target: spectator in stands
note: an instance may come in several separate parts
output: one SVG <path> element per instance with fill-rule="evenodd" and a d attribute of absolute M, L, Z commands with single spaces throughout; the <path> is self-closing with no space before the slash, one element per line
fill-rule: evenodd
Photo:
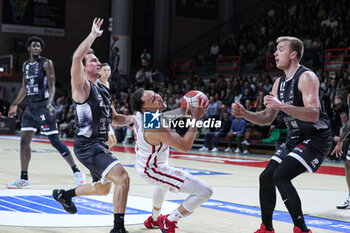
<path fill-rule="evenodd" d="M 159 69 L 155 69 L 155 72 L 153 74 L 153 78 L 152 76 L 153 81 L 157 83 L 158 84 L 164 83 L 165 81 L 165 77 L 163 73 L 162 72 L 161 73 Z"/>
<path fill-rule="evenodd" d="M 331 124 L 332 134 L 333 136 L 338 135 L 339 131 L 341 127 L 340 113 L 346 111 L 346 109 L 342 102 L 339 98 L 335 98 L 333 103 L 331 105 L 331 111 L 328 115 L 330 119 Z"/>
<path fill-rule="evenodd" d="M 267 76 L 265 77 L 264 78 L 264 85 L 263 87 L 265 92 L 268 93 L 272 90 L 271 78 Z"/>
<path fill-rule="evenodd" d="M 151 57 L 150 53 L 146 50 L 148 49 L 144 49 L 140 57 L 141 65 L 143 67 L 147 69 L 150 65 Z"/>
<path fill-rule="evenodd" d="M 172 110 L 177 108 L 178 107 L 179 107 L 177 103 L 175 102 L 175 98 L 174 97 L 170 97 L 169 100 L 169 102 L 167 104 L 168 110 Z"/>
<path fill-rule="evenodd" d="M 235 88 L 237 89 L 234 89 L 234 102 L 236 102 L 241 103 L 242 95 L 239 90 L 240 89 Z"/>
<path fill-rule="evenodd" d="M 216 58 L 216 57 L 219 53 L 220 52 L 220 48 L 216 41 L 215 40 L 210 48 L 210 53 L 209 51 L 210 55 L 214 58 Z"/>
<path fill-rule="evenodd" d="M 231 118 L 229 113 L 227 112 L 226 111 L 223 115 L 223 116 L 221 119 L 222 125 L 221 123 L 221 128 L 214 132 L 207 132 L 205 135 L 205 142 L 203 147 L 198 150 L 201 151 L 208 151 L 210 142 L 211 141 L 214 136 L 215 138 L 215 139 L 213 143 L 213 147 L 211 151 L 212 152 L 218 152 L 219 150 L 219 142 L 220 138 L 223 138 L 227 136 L 227 134 L 230 130 L 232 123 L 232 118 Z"/>
<path fill-rule="evenodd" d="M 250 91 L 250 90 L 249 88 L 245 88 L 244 91 L 243 95 L 242 96 L 241 101 L 243 104 L 247 101 L 245 100 L 251 100 L 252 98 Z"/>
<path fill-rule="evenodd" d="M 139 87 L 144 87 L 146 79 L 146 78 L 145 68 L 143 67 L 141 67 L 139 71 L 138 70 L 135 77 L 136 79 L 136 86 Z"/>
<path fill-rule="evenodd" d="M 328 86 L 326 95 L 329 96 L 330 101 L 332 104 L 336 96 L 337 84 L 337 82 L 335 78 L 331 78 L 328 83 Z"/>
<path fill-rule="evenodd" d="M 209 99 L 209 105 L 208 110 L 205 116 L 206 119 L 210 118 L 214 118 L 217 119 L 219 115 L 219 109 L 220 105 L 219 107 L 217 103 L 215 100 L 214 96 L 210 96 Z"/>
<path fill-rule="evenodd" d="M 64 102 L 64 98 L 62 97 L 58 98 L 57 97 L 55 109 L 56 113 L 56 117 L 58 117 L 58 116 L 61 112 L 65 106 Z"/>
<path fill-rule="evenodd" d="M 232 152 L 232 144 L 234 139 L 236 138 L 237 140 L 237 147 L 234 151 L 234 153 L 240 153 L 241 151 L 245 154 L 249 153 L 248 152 L 247 150 L 242 151 L 242 146 L 242 142 L 245 136 L 246 128 L 246 121 L 242 118 L 236 118 L 236 119 L 232 121 L 231 127 L 230 130 L 227 135 L 228 139 L 228 146 L 225 150 L 225 152 Z"/>
<path fill-rule="evenodd" d="M 224 105 L 229 105 L 234 102 L 234 97 L 232 93 L 231 88 L 227 88 L 226 90 L 225 97 L 224 97 L 222 102 L 223 102 Z"/>
<path fill-rule="evenodd" d="M 220 93 L 219 92 L 216 86 L 216 81 L 213 79 L 211 79 L 209 83 L 209 87 L 207 87 L 206 92 L 207 94 L 208 92 L 209 96 L 215 96 L 216 93 Z"/>
<path fill-rule="evenodd" d="M 217 91 L 220 92 L 223 90 L 225 91 L 227 88 L 227 83 L 224 77 L 224 75 L 216 73 L 215 76 L 216 80 L 217 78 L 216 87 Z"/>
<path fill-rule="evenodd" d="M 244 106 L 245 106 L 246 109 L 249 109 L 249 111 L 255 112 L 255 109 L 253 105 L 252 104 L 251 100 L 250 99 L 246 99 L 245 102 Z"/>
<path fill-rule="evenodd" d="M 349 120 L 349 117 L 347 112 L 341 112 L 340 115 L 340 117 L 342 125 L 339 131 L 339 135 L 338 133 L 337 136 L 334 136 L 333 141 L 332 149 L 333 148 L 334 148 L 337 143 L 338 143 L 340 138 L 339 136 L 343 134 L 345 130 L 345 128 Z M 343 143 L 343 148 L 342 146 L 343 154 L 344 155 L 346 155 L 346 153 L 349 147 L 350 141 L 350 135 L 347 136 L 349 137 L 344 138 Z"/>
<path fill-rule="evenodd" d="M 263 107 L 263 99 L 265 94 L 264 91 L 258 91 L 258 96 L 257 94 L 256 98 L 253 103 L 253 107 L 256 108 L 257 108 L 258 105 L 262 105 Z"/>

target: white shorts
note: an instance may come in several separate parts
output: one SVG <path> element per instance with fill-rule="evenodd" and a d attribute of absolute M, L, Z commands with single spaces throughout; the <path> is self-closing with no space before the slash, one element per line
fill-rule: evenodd
<path fill-rule="evenodd" d="M 143 172 L 140 172 L 139 168 L 137 170 L 140 176 L 149 183 L 152 184 L 159 186 L 163 189 L 167 189 L 172 192 L 178 192 L 179 190 L 182 186 L 186 178 L 191 175 L 187 172 L 177 168 L 166 166 L 159 168 L 152 167 L 154 168 L 145 168 Z"/>

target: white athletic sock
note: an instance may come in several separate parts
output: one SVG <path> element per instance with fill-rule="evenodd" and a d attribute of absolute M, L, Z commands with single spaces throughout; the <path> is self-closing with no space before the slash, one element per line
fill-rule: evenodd
<path fill-rule="evenodd" d="M 152 212 L 152 217 L 154 221 L 157 221 L 157 219 L 161 212 L 161 210 L 157 211 L 153 209 Z"/>
<path fill-rule="evenodd" d="M 168 220 L 172 222 L 174 221 L 178 222 L 179 219 L 183 217 L 183 215 L 179 212 L 178 208 L 176 209 L 168 216 Z"/>

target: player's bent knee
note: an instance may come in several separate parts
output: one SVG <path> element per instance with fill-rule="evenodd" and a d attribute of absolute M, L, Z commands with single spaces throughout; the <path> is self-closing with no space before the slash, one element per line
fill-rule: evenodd
<path fill-rule="evenodd" d="M 22 149 L 28 147 L 30 144 L 31 140 L 30 140 L 26 138 L 21 138 L 20 143 L 20 145 Z"/>
<path fill-rule="evenodd" d="M 260 174 L 259 178 L 260 184 L 262 184 L 266 182 L 268 182 L 272 179 L 272 175 L 265 170 Z"/>
<path fill-rule="evenodd" d="M 211 186 L 208 186 L 206 189 L 206 199 L 208 200 L 213 194 L 213 190 Z"/>
<path fill-rule="evenodd" d="M 277 168 L 273 175 L 273 181 L 276 186 L 278 186 L 282 184 L 285 184 L 285 181 L 288 181 L 288 179 L 285 174 L 285 173 L 280 170 L 282 169 Z"/>
<path fill-rule="evenodd" d="M 107 179 L 111 180 L 115 185 L 125 185 L 129 186 L 130 180 L 129 176 L 127 172 L 122 166 L 118 164 L 119 165 L 114 166 L 107 175 Z"/>
<path fill-rule="evenodd" d="M 57 134 L 52 134 L 54 135 L 48 135 L 48 137 L 53 147 L 55 147 L 60 153 L 63 157 L 67 156 L 71 154 L 67 146 L 61 141 L 60 140 Z"/>
<path fill-rule="evenodd" d="M 207 200 L 212 196 L 213 192 L 213 190 L 211 186 L 207 185 L 205 187 L 204 185 L 201 189 L 200 188 L 196 194 L 201 197 L 202 197 L 202 199 L 206 201 Z"/>
<path fill-rule="evenodd" d="M 111 187 L 110 183 L 107 185 L 105 185 L 97 188 L 96 190 L 96 194 L 99 195 L 108 195 L 110 191 Z"/>

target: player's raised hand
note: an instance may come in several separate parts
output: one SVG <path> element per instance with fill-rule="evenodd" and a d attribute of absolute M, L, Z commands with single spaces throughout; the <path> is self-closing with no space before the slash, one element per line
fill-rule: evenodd
<path fill-rule="evenodd" d="M 232 115 L 236 117 L 237 118 L 243 118 L 246 110 L 245 109 L 242 105 L 237 102 L 233 103 L 232 103 L 231 107 L 231 111 Z"/>
<path fill-rule="evenodd" d="M 94 35 L 97 37 L 101 36 L 103 32 L 104 31 L 100 29 L 101 26 L 103 22 L 103 19 L 99 18 L 96 17 L 93 22 L 91 31 L 93 34 Z"/>

